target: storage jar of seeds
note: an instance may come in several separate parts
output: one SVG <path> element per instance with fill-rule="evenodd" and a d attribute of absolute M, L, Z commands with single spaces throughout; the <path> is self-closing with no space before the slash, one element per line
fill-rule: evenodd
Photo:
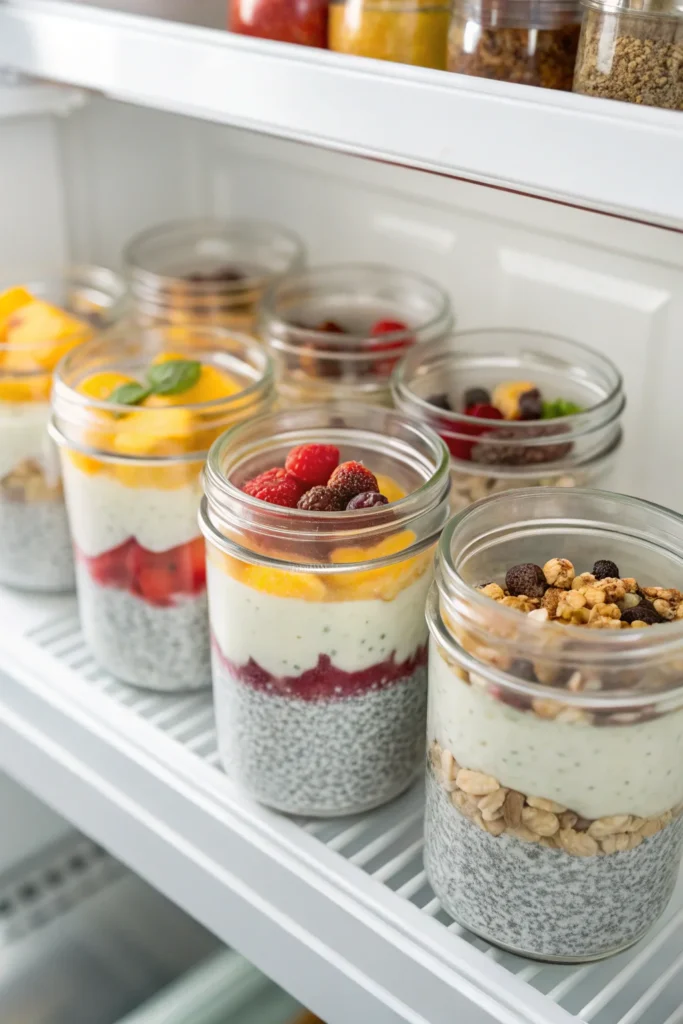
<path fill-rule="evenodd" d="M 455 0 L 449 35 L 448 70 L 455 72 L 504 81 L 571 91 L 576 54 L 580 34 L 581 10 L 577 0 Z"/>
<path fill-rule="evenodd" d="M 601 0 L 584 0 L 585 13 L 574 82 L 574 91 L 590 95 L 675 110 L 683 110 L 683 2 L 679 0 L 622 0 L 606 3 Z"/>

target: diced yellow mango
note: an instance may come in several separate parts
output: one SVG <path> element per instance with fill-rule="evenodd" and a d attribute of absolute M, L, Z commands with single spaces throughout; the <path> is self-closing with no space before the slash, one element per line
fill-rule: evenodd
<path fill-rule="evenodd" d="M 81 381 L 76 389 L 79 393 L 97 400 L 107 400 L 115 389 L 124 384 L 134 382 L 134 377 L 115 371 L 102 371 L 93 374 Z"/>
<path fill-rule="evenodd" d="M 387 498 L 389 503 L 395 502 L 405 497 L 406 493 L 400 485 L 390 477 L 385 475 L 377 474 L 376 477 L 378 484 L 380 493 Z"/>
<path fill-rule="evenodd" d="M 501 412 L 506 420 L 513 420 L 520 418 L 519 399 L 522 394 L 534 389 L 536 385 L 529 381 L 510 381 L 501 383 L 494 389 L 491 400 L 493 405 Z"/>
<path fill-rule="evenodd" d="M 248 566 L 242 576 L 243 582 L 257 590 L 277 596 L 314 601 L 324 601 L 328 592 L 323 580 L 320 576 L 312 574 L 291 572 L 262 566 Z"/>
<path fill-rule="evenodd" d="M 13 314 L 22 307 L 33 301 L 33 297 L 29 291 L 23 287 L 19 286 L 8 289 L 0 294 L 0 341 L 6 340 L 6 333 L 9 321 Z"/>
<path fill-rule="evenodd" d="M 151 409 L 143 407 L 140 411 L 134 411 L 117 421 L 117 427 L 113 442 L 113 449 L 122 454 L 144 456 L 182 454 L 194 446 L 193 434 L 194 430 L 193 419 L 190 413 L 182 408 Z"/>
<path fill-rule="evenodd" d="M 49 401 L 51 389 L 51 375 L 38 373 L 25 375 L 4 375 L 3 370 L 6 365 L 5 361 L 0 361 L 0 401 L 17 403 L 38 402 L 45 402 Z"/>
<path fill-rule="evenodd" d="M 388 537 L 374 545 L 363 547 L 358 546 L 337 548 L 332 552 L 331 559 L 332 563 L 348 563 L 368 561 L 396 554 L 410 546 L 417 539 L 413 531 L 405 530 Z"/>
<path fill-rule="evenodd" d="M 5 364 L 8 368 L 24 371 L 39 369 L 53 369 L 59 361 L 70 349 L 86 340 L 92 334 L 88 325 L 57 308 L 41 300 L 33 300 L 14 311 L 9 320 L 6 331 L 7 350 L 5 356 Z"/>

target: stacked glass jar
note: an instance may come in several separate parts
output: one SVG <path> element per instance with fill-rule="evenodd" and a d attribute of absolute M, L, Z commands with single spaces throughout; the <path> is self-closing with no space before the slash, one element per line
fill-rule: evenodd
<path fill-rule="evenodd" d="M 129 280 L 133 312 L 148 321 L 178 324 L 191 323 L 210 323 L 251 333 L 255 327 L 256 307 L 264 291 L 274 278 L 298 268 L 304 261 L 303 245 L 296 235 L 283 228 L 256 221 L 205 218 L 175 222 L 154 227 L 133 238 L 123 253 Z"/>
<path fill-rule="evenodd" d="M 519 953 L 549 960 L 578 961 L 604 957 L 637 941 L 664 910 L 676 881 L 683 838 L 683 593 L 674 585 L 683 579 L 683 517 L 637 499 L 595 491 L 539 489 L 497 495 L 455 516 L 442 535 L 437 558 L 437 584 L 427 604 L 431 635 L 428 728 L 429 749 L 426 854 L 427 875 L 444 907 L 461 923 L 492 942 Z"/>
<path fill-rule="evenodd" d="M 88 339 L 94 327 L 110 323 L 122 314 L 125 286 L 114 273 L 99 267 L 76 267 L 60 277 L 8 289 L 0 297 L 0 582 L 28 590 L 66 592 L 74 587 L 73 561 L 57 455 L 47 434 L 53 369 L 65 353 Z"/>
<path fill-rule="evenodd" d="M 451 4 L 436 0 L 331 0 L 329 11 L 329 48 L 338 52 L 443 70 L 446 66 L 447 38 Z"/>
<path fill-rule="evenodd" d="M 196 519 L 201 495 L 200 473 L 210 445 L 226 426 L 266 410 L 274 398 L 273 378 L 269 360 L 260 342 L 215 326 L 147 326 L 128 321 L 75 350 L 59 365 L 54 383 L 52 433 L 60 448 L 71 535 L 76 555 L 78 596 L 84 636 L 99 664 L 126 682 L 157 690 L 191 690 L 210 685 L 209 645 L 204 544 Z"/>
<path fill-rule="evenodd" d="M 621 375 L 606 357 L 573 341 L 535 332 L 501 329 L 486 329 L 457 333 L 449 339 L 408 352 L 396 368 L 391 382 L 396 407 L 430 425 L 445 441 L 450 449 L 453 481 L 452 506 L 455 512 L 489 494 L 532 485 L 563 487 L 605 485 L 621 443 L 621 418 L 625 404 Z"/>
<path fill-rule="evenodd" d="M 439 285 L 419 275 L 383 266 L 352 264 L 344 266 L 322 267 L 291 275 L 273 285 L 265 295 L 261 309 L 260 329 L 274 361 L 280 395 L 286 404 L 316 403 L 329 400 L 359 400 L 376 404 L 391 404 L 390 376 L 406 348 L 444 337 L 454 322 L 449 297 Z"/>
<path fill-rule="evenodd" d="M 257 800 L 288 813 L 329 816 L 359 812 L 384 803 L 406 788 L 420 770 L 425 750 L 427 633 L 423 607 L 432 577 L 433 548 L 448 515 L 448 455 L 442 441 L 428 429 L 387 409 L 331 403 L 328 407 L 300 409 L 264 416 L 229 431 L 212 446 L 207 462 L 201 524 L 207 543 L 209 603 L 213 648 L 213 678 L 220 756 L 227 772 Z M 370 476 L 370 491 L 362 495 L 356 482 L 359 471 L 364 482 Z M 296 471 L 309 480 L 297 494 Z M 332 472 L 328 485 L 306 489 Z M 310 472 L 329 458 L 322 477 Z"/>

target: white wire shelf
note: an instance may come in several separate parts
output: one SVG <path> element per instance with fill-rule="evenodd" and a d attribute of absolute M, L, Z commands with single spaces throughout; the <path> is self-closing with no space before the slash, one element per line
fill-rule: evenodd
<path fill-rule="evenodd" d="M 426 881 L 422 861 L 422 795 L 420 786 L 378 812 L 336 821 L 290 820 L 245 800 L 219 768 L 210 695 L 165 696 L 128 688 L 99 670 L 83 642 L 74 603 L 69 599 L 33 600 L 0 592 L 0 620 L 7 625 L 0 641 L 0 665 L 5 669 L 0 694 L 0 765 L 81 828 L 332 1024 L 360 1021 L 448 1024 L 459 1018 L 470 1024 L 683 1024 L 683 879 L 660 924 L 634 948 L 604 962 L 582 966 L 543 965 L 497 950 L 450 921 Z"/>
<path fill-rule="evenodd" d="M 9 0 L 0 3 L 0 65 L 54 81 L 96 90 L 118 99 L 252 129 L 326 147 L 492 185 L 672 227 L 683 228 L 683 190 L 679 187 L 683 162 L 683 114 L 359 58 L 239 36 L 225 31 L 226 0 Z"/>

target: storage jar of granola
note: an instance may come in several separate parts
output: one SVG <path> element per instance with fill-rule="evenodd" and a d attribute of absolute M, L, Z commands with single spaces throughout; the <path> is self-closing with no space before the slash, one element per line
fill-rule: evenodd
<path fill-rule="evenodd" d="M 329 48 L 338 52 L 437 69 L 445 69 L 450 5 L 439 0 L 331 0 L 329 11 Z"/>
<path fill-rule="evenodd" d="M 571 91 L 581 23 L 581 9 L 579 0 L 455 0 L 448 42 L 448 70 L 497 80 Z"/>
<path fill-rule="evenodd" d="M 257 305 L 265 289 L 273 279 L 302 265 L 304 258 L 303 244 L 295 234 L 284 228 L 259 221 L 198 218 L 158 225 L 134 237 L 124 251 L 134 314 L 147 320 L 174 323 L 212 323 L 246 332 L 253 332 Z"/>
<path fill-rule="evenodd" d="M 584 17 L 573 90 L 589 95 L 676 110 L 683 110 L 683 3 L 679 0 L 619 0 L 608 2 L 601 0 L 583 0 Z"/>
<path fill-rule="evenodd" d="M 428 429 L 390 410 L 346 403 L 269 414 L 229 431 L 212 446 L 207 463 L 200 524 L 207 542 L 213 681 L 220 756 L 228 774 L 256 799 L 281 811 L 326 817 L 355 813 L 384 803 L 403 791 L 419 774 L 425 751 L 427 632 L 423 609 L 431 580 L 434 545 L 448 515 L 448 455 L 442 441 Z"/>
<path fill-rule="evenodd" d="M 606 486 L 621 443 L 621 418 L 625 404 L 621 375 L 608 358 L 574 341 L 539 332 L 509 329 L 483 329 L 457 333 L 445 341 L 410 350 L 397 366 L 392 381 L 395 406 L 429 424 L 443 437 L 451 453 L 453 486 L 452 505 L 454 512 L 489 494 L 525 486 Z"/>
<path fill-rule="evenodd" d="M 339 266 L 320 267 L 289 276 L 274 284 L 265 295 L 261 308 L 260 332 L 274 360 L 280 396 L 286 404 L 306 404 L 332 400 L 348 400 L 391 405 L 390 380 L 392 371 L 407 348 L 444 337 L 454 323 L 449 297 L 438 284 L 417 274 L 390 267 L 361 264 Z"/>
<path fill-rule="evenodd" d="M 0 582 L 24 589 L 43 591 L 69 591 L 74 585 L 73 560 L 59 470 L 58 458 L 47 434 L 53 369 L 65 353 L 89 338 L 94 326 L 111 322 L 122 313 L 125 289 L 122 280 L 104 267 L 76 267 L 59 277 L 9 288 L 0 295 Z"/>
<path fill-rule="evenodd" d="M 427 615 L 430 631 L 426 861 L 428 876 L 443 906 L 461 923 L 492 942 L 522 955 L 565 962 L 598 959 L 636 943 L 665 909 L 677 877 L 683 833 L 683 517 L 634 498 L 597 491 L 532 489 L 489 498 L 454 517 L 443 532 L 437 558 L 437 584 L 430 596 Z"/>

